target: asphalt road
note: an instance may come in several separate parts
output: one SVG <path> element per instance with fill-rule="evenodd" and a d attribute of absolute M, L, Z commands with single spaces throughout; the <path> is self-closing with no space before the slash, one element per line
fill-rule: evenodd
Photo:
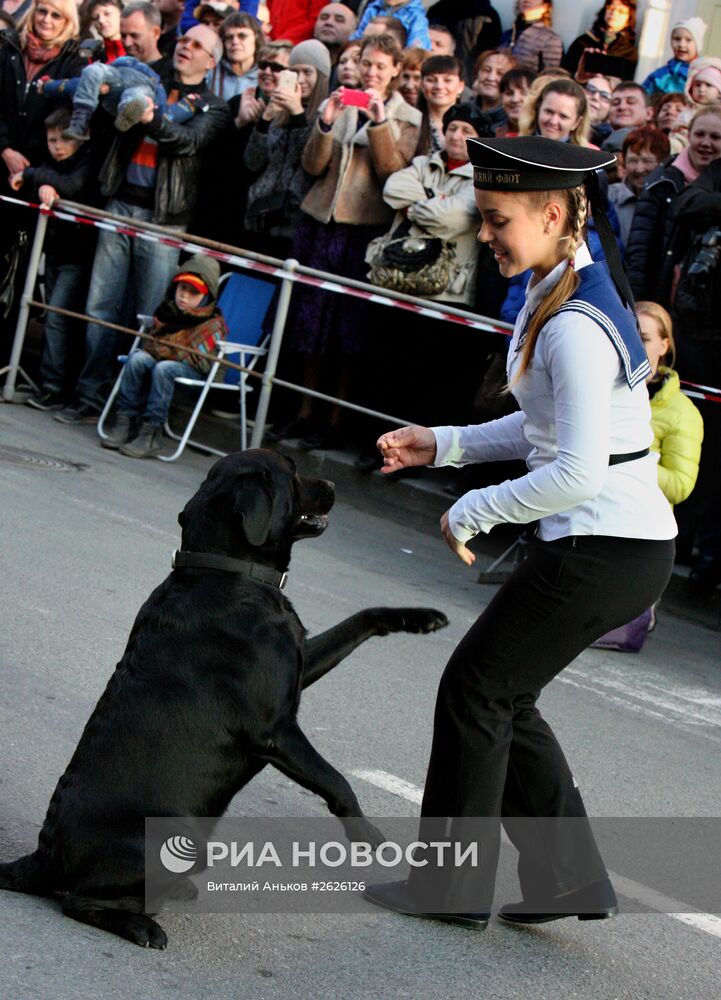
<path fill-rule="evenodd" d="M 167 915 L 160 919 L 171 940 L 167 952 L 148 951 L 62 917 L 55 901 L 0 892 L 0 999 L 5 1000 L 167 997 L 197 1000 L 308 998 L 553 998 L 589 1000 L 717 997 L 721 920 L 706 917 L 690 923 L 664 913 L 629 913 L 599 924 L 566 920 L 540 929 L 508 928 L 494 920 L 485 934 L 374 911 L 358 915 Z M 3 598 L 0 637 L 0 859 L 11 859 L 32 849 L 52 791 L 123 648 L 137 608 L 169 570 L 170 553 L 180 540 L 176 514 L 199 484 L 212 460 L 187 453 L 177 464 L 135 461 L 99 449 L 92 428 L 67 428 L 26 407 L 0 405 L 0 445 L 49 455 L 72 466 L 64 470 L 16 465 L 0 457 Z M 434 696 L 440 672 L 454 644 L 493 594 L 457 563 L 434 533 L 401 526 L 363 511 L 362 498 L 340 495 L 324 537 L 297 545 L 287 594 L 312 633 L 369 604 L 434 605 L 449 614 L 450 628 L 429 637 L 401 636 L 372 640 L 303 697 L 302 726 L 321 753 L 351 779 L 368 816 L 416 815 L 430 741 Z M 591 814 L 599 816 L 721 816 L 719 757 L 721 709 L 719 633 L 664 615 L 639 657 L 588 650 L 544 691 L 541 705 L 571 761 Z M 231 804 L 233 815 L 324 815 L 325 805 L 269 767 Z"/>

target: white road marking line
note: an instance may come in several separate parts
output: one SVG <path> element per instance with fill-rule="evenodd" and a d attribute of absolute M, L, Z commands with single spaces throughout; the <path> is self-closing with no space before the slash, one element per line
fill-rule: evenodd
<path fill-rule="evenodd" d="M 669 683 L 667 679 L 655 674 L 631 674 L 615 666 L 606 665 L 600 671 L 596 663 L 590 669 L 576 665 L 569 667 L 559 679 L 564 680 L 567 674 L 608 689 L 628 698 L 648 703 L 661 710 L 698 724 L 707 724 L 721 728 L 721 699 L 706 689 Z"/>
<path fill-rule="evenodd" d="M 593 693 L 612 703 L 620 706 L 629 711 L 671 724 L 678 728 L 716 743 L 721 743 L 721 737 L 705 730 L 701 727 L 710 725 L 706 720 L 698 719 L 692 720 L 686 717 L 680 718 L 668 711 L 661 711 L 647 704 L 639 703 L 627 697 L 622 697 L 602 688 L 598 679 L 594 679 L 597 683 L 584 683 L 570 676 L 559 676 L 553 680 L 567 685 Z M 566 668 L 565 674 L 570 674 L 570 668 Z M 636 699 L 642 697 L 636 693 Z"/>
<path fill-rule="evenodd" d="M 618 891 L 627 898 L 635 900 L 643 905 L 694 928 L 721 939 L 721 917 L 714 914 L 681 911 L 694 909 L 681 901 L 663 895 L 633 880 L 609 871 L 609 875 Z M 399 777 L 383 770 L 363 769 L 355 769 L 351 773 L 357 778 L 415 804 L 420 804 L 422 800 L 422 789 Z M 505 845 L 512 846 L 504 831 L 502 831 L 502 840 Z"/>

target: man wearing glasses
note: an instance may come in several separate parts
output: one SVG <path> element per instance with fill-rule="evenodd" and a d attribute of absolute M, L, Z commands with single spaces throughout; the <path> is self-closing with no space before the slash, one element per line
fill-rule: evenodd
<path fill-rule="evenodd" d="M 170 104 L 191 95 L 196 111 L 188 120 L 173 122 L 162 116 L 151 100 L 138 126 L 116 136 L 99 174 L 103 194 L 110 198 L 106 210 L 135 220 L 148 221 L 181 231 L 187 227 L 197 196 L 202 152 L 230 121 L 229 109 L 207 86 L 204 78 L 222 56 L 222 44 L 217 34 L 205 25 L 194 25 L 178 41 L 172 58 L 172 73 L 163 80 Z M 178 260 L 178 249 L 101 230 L 90 282 L 86 313 L 101 320 L 128 325 L 136 313 L 152 314 L 165 292 Z M 57 413 L 55 419 L 68 424 L 95 422 L 104 403 L 112 379 L 117 348 L 115 335 L 97 324 L 87 325 L 85 363 L 78 382 L 75 402 Z M 157 9 L 150 4 L 133 4 L 134 9 L 147 7 L 159 19 Z"/>

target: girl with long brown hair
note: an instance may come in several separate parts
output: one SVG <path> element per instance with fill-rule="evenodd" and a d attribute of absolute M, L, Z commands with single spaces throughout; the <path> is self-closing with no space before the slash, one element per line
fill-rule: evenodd
<path fill-rule="evenodd" d="M 596 171 L 613 162 L 609 154 L 536 136 L 469 141 L 477 205 L 483 219 L 478 239 L 490 246 L 503 276 L 532 272 L 508 352 L 507 381 L 521 409 L 490 423 L 468 427 L 408 427 L 384 434 L 378 441 L 386 473 L 416 465 L 460 465 L 500 459 L 526 459 L 527 475 L 463 495 L 441 518 L 441 534 L 451 550 L 467 567 L 476 559 L 466 543 L 497 525 L 538 523 L 525 558 L 457 646 L 442 676 L 437 698 L 432 749 L 422 805 L 419 842 L 480 840 L 480 866 L 466 871 L 432 862 L 413 869 L 409 881 L 369 887 L 366 898 L 388 909 L 486 928 L 499 850 L 501 821 L 518 851 L 523 902 L 504 905 L 499 915 L 508 922 L 536 924 L 572 916 L 585 920 L 612 917 L 617 911 L 616 897 L 594 839 L 577 782 L 552 731 L 536 706 L 541 690 L 596 638 L 639 615 L 659 597 L 671 574 L 676 527 L 670 505 L 659 489 L 646 379 L 651 369 L 640 337 L 629 291 L 600 200 Z M 610 268 L 593 263 L 583 238 L 590 203 Z"/>

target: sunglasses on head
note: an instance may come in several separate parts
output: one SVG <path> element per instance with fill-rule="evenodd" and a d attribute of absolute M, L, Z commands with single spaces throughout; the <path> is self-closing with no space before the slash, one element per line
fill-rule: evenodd
<path fill-rule="evenodd" d="M 55 10 L 44 7 L 36 7 L 36 14 L 41 17 L 48 17 L 54 21 L 64 21 L 65 19 L 64 15 Z"/>
<path fill-rule="evenodd" d="M 197 52 L 201 51 L 208 55 L 212 55 L 198 40 L 188 35 L 184 35 L 179 38 L 176 44 L 190 47 L 193 51 Z"/>
<path fill-rule="evenodd" d="M 273 72 L 280 72 L 288 68 L 286 65 L 274 61 L 264 60 L 260 60 L 257 65 L 260 70 L 270 70 Z"/>
<path fill-rule="evenodd" d="M 611 94 L 607 91 L 602 90 L 598 88 L 592 84 L 588 83 L 585 88 L 589 94 L 599 96 L 603 100 L 609 102 L 611 101 Z"/>

